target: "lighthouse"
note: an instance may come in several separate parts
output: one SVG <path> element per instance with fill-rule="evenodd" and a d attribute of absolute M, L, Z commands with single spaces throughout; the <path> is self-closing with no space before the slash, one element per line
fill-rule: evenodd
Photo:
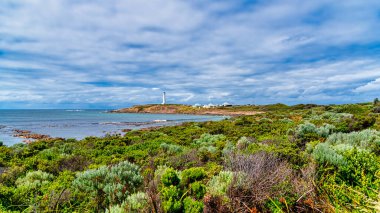
<path fill-rule="evenodd" d="M 162 99 L 162 105 L 165 105 L 166 103 L 166 92 L 163 92 Z"/>

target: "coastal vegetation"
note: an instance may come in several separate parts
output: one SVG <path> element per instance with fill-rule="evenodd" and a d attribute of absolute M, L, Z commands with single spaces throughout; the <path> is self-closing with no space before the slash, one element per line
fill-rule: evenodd
<path fill-rule="evenodd" d="M 258 106 L 241 106 L 221 108 L 217 110 L 228 112 L 252 112 L 220 121 L 190 122 L 179 125 L 155 129 L 127 131 L 124 135 L 107 135 L 103 137 L 88 137 L 79 141 L 72 139 L 44 139 L 28 144 L 17 144 L 10 147 L 0 146 L 0 212 L 190 212 L 358 212 L 380 212 L 380 119 L 378 100 L 371 103 L 323 106 L 314 104 L 289 106 L 281 104 Z M 191 109 L 187 105 L 183 109 Z"/>

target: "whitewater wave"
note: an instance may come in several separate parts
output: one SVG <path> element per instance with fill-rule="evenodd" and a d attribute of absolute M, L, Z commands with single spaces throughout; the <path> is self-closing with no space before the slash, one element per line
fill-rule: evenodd
<path fill-rule="evenodd" d="M 122 125 L 131 126 L 137 126 L 150 125 L 158 123 L 164 123 L 170 121 L 168 120 L 152 120 L 154 121 L 140 122 L 105 122 L 95 123 L 93 124 L 108 125 L 117 125 L 124 126 Z"/>

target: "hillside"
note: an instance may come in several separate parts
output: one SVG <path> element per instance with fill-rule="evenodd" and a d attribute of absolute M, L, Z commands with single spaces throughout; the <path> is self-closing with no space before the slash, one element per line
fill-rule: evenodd
<path fill-rule="evenodd" d="M 170 104 L 163 105 L 155 104 L 150 104 L 146 105 L 137 105 L 129 108 L 125 108 L 112 111 L 114 113 L 146 113 L 169 114 L 187 114 L 210 115 L 228 115 L 232 116 L 245 115 L 252 115 L 257 114 L 263 112 L 257 111 L 256 107 L 246 108 L 239 106 L 218 107 L 212 108 L 205 108 L 189 106 L 190 105 Z"/>

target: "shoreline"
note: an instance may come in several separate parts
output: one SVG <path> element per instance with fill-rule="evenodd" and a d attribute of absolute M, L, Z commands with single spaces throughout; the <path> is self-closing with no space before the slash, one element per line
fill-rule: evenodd
<path fill-rule="evenodd" d="M 109 111 L 108 113 L 129 113 L 152 114 L 174 114 L 195 115 L 199 115 L 220 116 L 232 116 L 230 117 L 253 115 L 265 113 L 260 111 L 250 110 L 242 110 L 230 107 L 201 108 L 184 105 L 159 105 L 155 104 L 153 105 L 138 105 L 127 108 L 118 109 Z"/>

